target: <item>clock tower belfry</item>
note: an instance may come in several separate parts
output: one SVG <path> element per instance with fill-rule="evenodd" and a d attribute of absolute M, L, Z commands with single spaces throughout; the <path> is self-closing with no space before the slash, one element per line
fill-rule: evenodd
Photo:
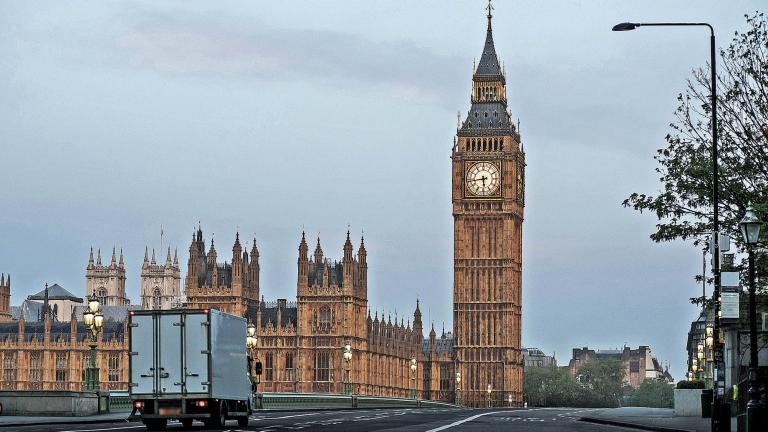
<path fill-rule="evenodd" d="M 510 396 L 513 405 L 522 405 L 523 373 L 523 359 L 521 351 L 521 312 L 522 232 L 524 201 L 524 177 L 525 159 L 519 134 L 508 111 L 505 74 L 498 61 L 492 35 L 492 9 L 489 3 L 487 35 L 482 55 L 474 70 L 472 81 L 471 107 L 467 116 L 459 127 L 452 153 L 452 202 L 454 221 L 454 348 L 461 385 L 458 396 L 461 403 L 470 406 L 509 406 Z"/>

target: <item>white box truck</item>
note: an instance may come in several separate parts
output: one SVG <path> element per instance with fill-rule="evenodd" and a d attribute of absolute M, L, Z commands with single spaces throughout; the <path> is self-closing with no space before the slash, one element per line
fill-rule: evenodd
<path fill-rule="evenodd" d="M 207 427 L 221 427 L 229 419 L 236 419 L 241 428 L 247 425 L 252 406 L 251 384 L 247 375 L 247 357 L 245 344 L 246 322 L 244 318 L 226 314 L 214 309 L 203 310 L 132 311 L 129 316 L 129 358 L 130 380 L 129 391 L 134 410 L 130 418 L 141 420 L 149 430 L 164 430 L 169 419 L 178 419 L 185 428 L 189 428 L 195 419 L 203 421 Z"/>

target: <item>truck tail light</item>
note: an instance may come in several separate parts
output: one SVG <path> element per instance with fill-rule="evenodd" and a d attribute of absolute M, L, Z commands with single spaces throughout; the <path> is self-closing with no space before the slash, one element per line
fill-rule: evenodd
<path fill-rule="evenodd" d="M 135 401 L 134 403 L 134 407 L 138 409 L 142 409 L 144 405 L 144 402 L 140 401 Z"/>
<path fill-rule="evenodd" d="M 208 402 L 205 400 L 199 400 L 195 402 L 195 406 L 198 407 L 203 408 L 208 406 Z"/>

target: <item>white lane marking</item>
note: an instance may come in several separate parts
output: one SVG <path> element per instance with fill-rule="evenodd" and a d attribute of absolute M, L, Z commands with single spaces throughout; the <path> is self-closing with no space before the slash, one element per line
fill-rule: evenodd
<path fill-rule="evenodd" d="M 126 429 L 145 428 L 144 424 L 137 426 L 129 426 L 117 427 L 107 428 L 87 429 L 67 430 L 61 431 L 57 431 L 60 432 L 87 432 L 106 431 L 113 430 Z"/>
<path fill-rule="evenodd" d="M 488 412 L 479 414 L 457 421 L 453 423 L 429 430 L 425 432 L 436 432 L 457 426 L 466 422 L 471 421 L 483 416 L 502 413 L 509 412 L 507 411 L 500 411 L 496 412 Z"/>
<path fill-rule="evenodd" d="M 281 419 L 299 417 L 316 415 L 323 414 L 323 412 L 314 412 L 312 413 L 300 414 L 284 416 L 276 417 L 250 417 L 254 420 L 270 420 Z"/>

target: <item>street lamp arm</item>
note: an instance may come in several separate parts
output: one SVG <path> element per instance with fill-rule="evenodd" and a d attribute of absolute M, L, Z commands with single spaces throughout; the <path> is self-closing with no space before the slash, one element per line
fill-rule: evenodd
<path fill-rule="evenodd" d="M 633 30 L 639 27 L 648 26 L 704 26 L 708 27 L 712 36 L 714 36 L 714 30 L 712 26 L 708 23 L 700 22 L 702 23 L 692 22 L 669 22 L 647 23 L 638 23 L 626 22 L 615 25 L 612 29 L 614 31 L 626 31 Z"/>

